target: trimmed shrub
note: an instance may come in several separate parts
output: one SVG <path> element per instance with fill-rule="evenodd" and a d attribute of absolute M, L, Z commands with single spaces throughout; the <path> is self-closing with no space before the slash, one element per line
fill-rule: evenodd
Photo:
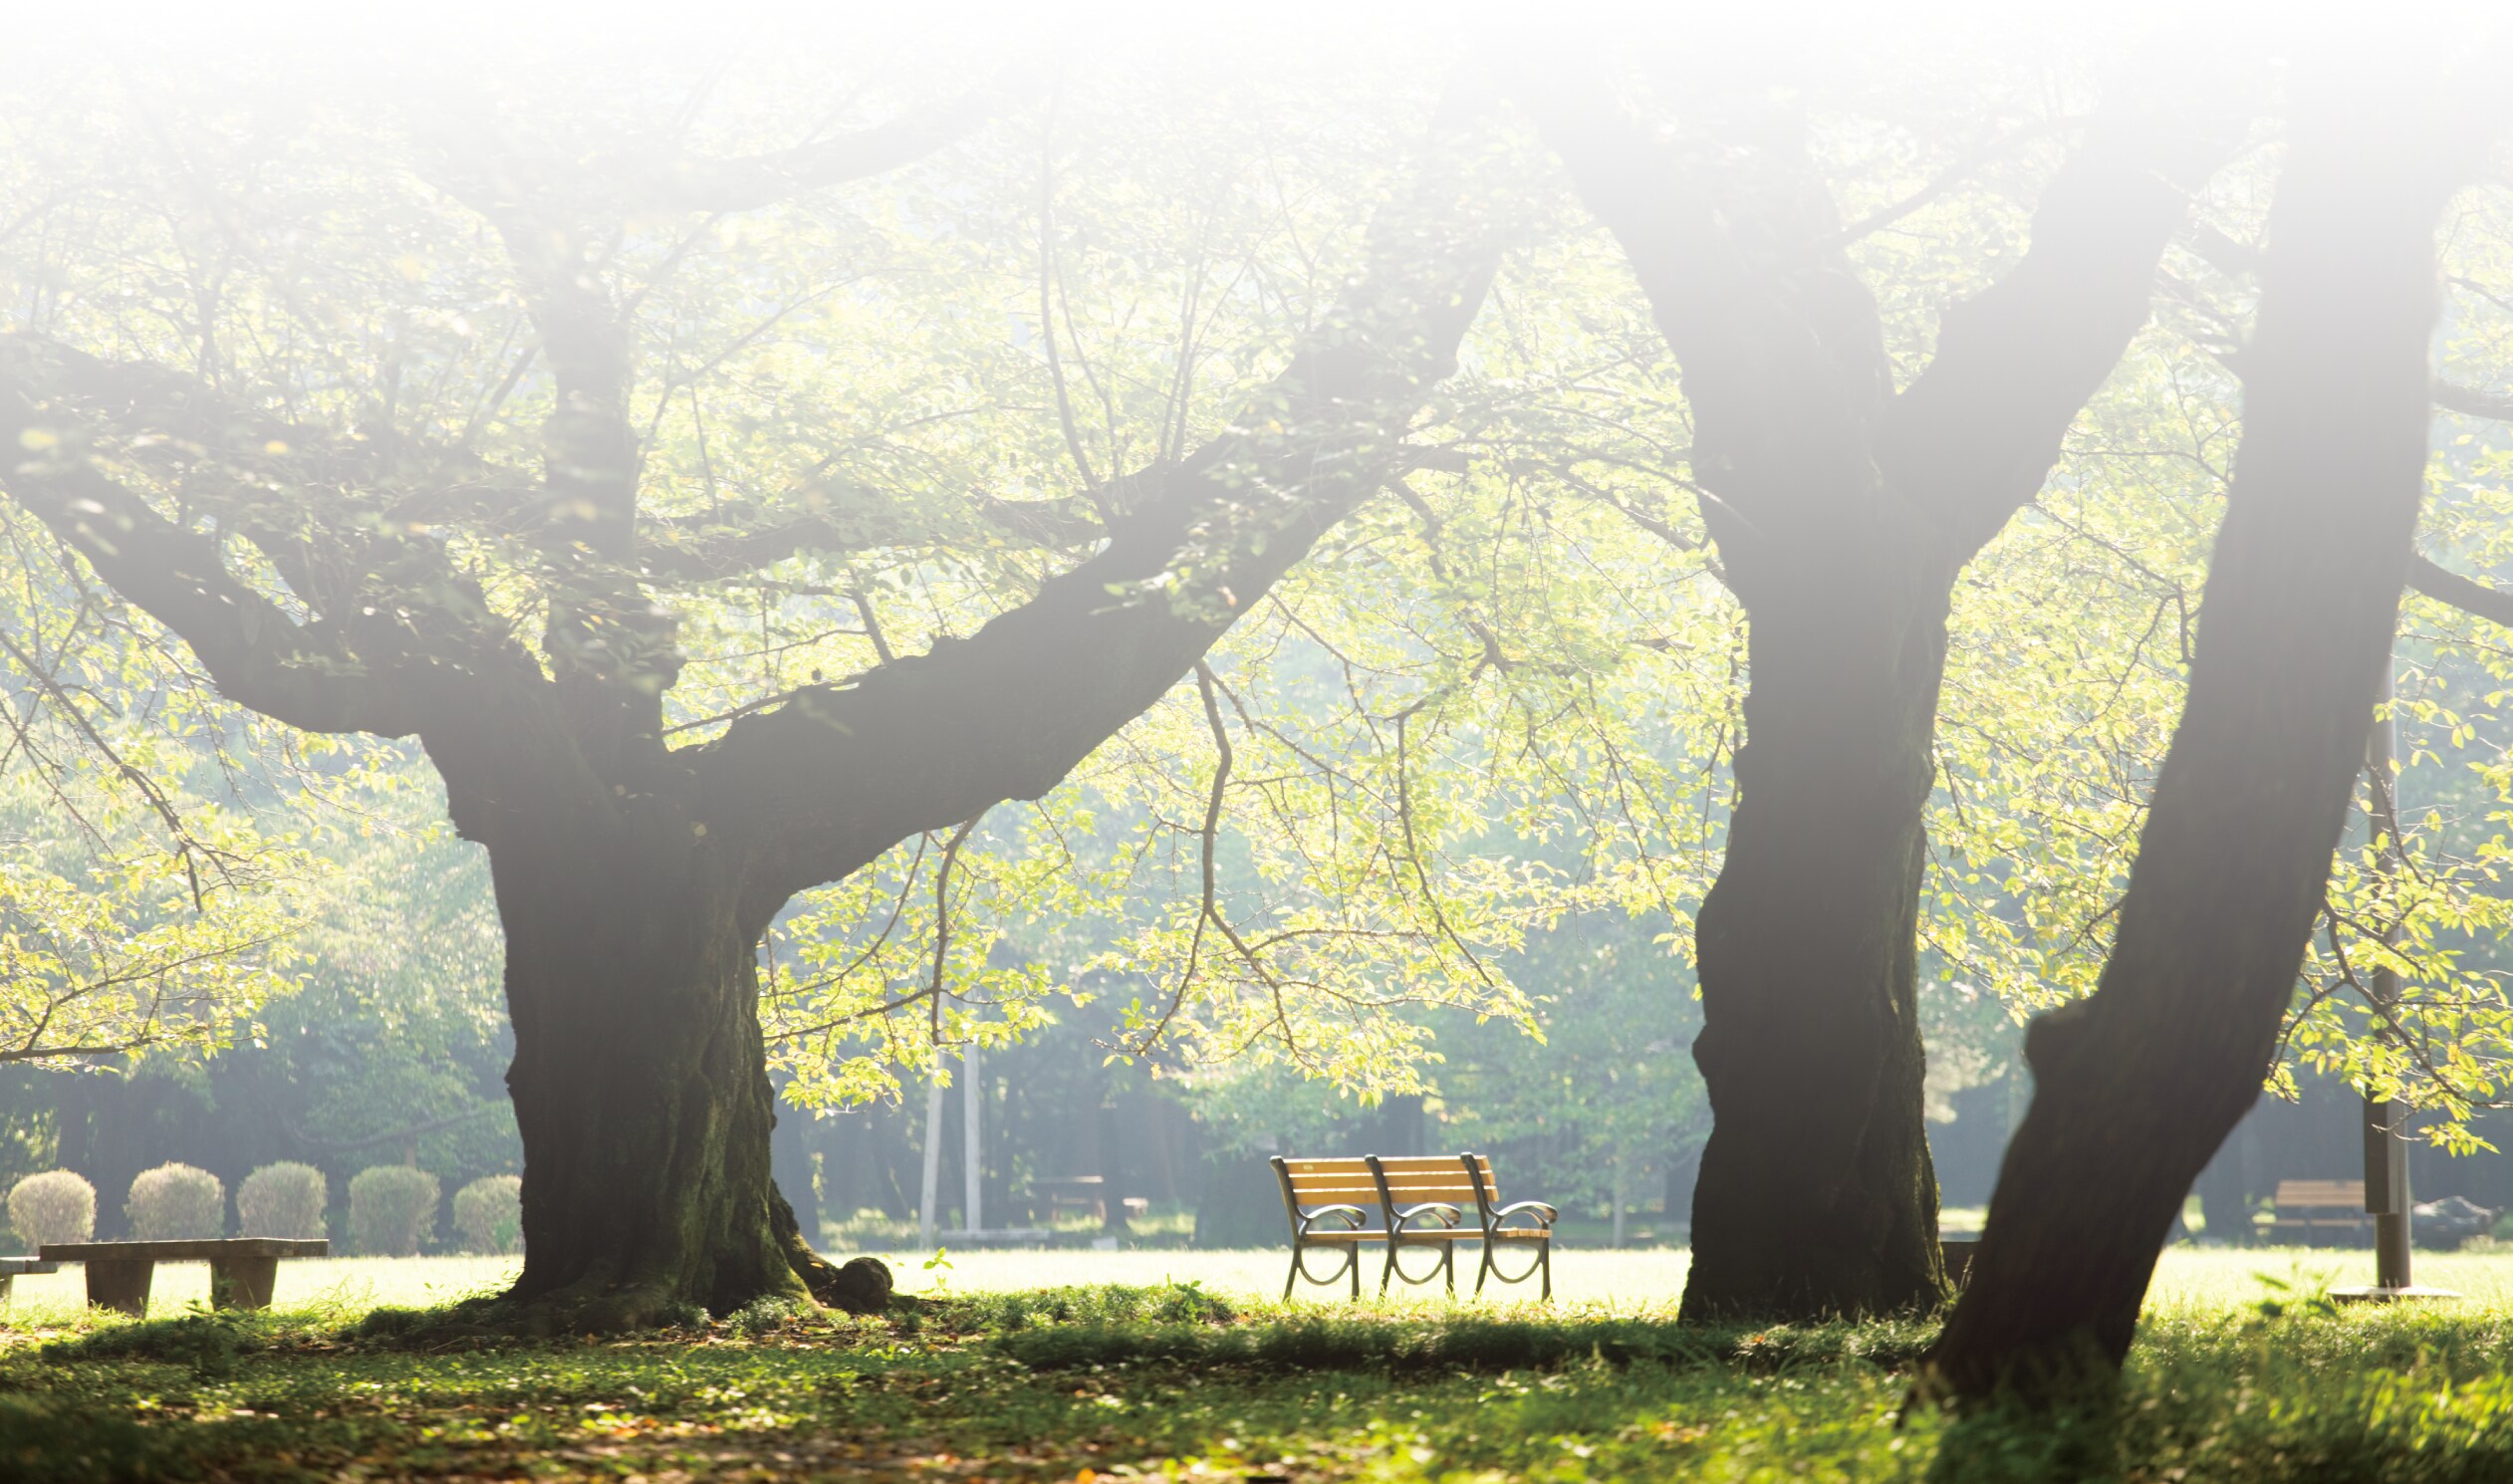
<path fill-rule="evenodd" d="M 126 1207 L 135 1240 L 215 1239 L 225 1234 L 225 1191 L 221 1180 L 206 1170 L 179 1162 L 171 1162 L 144 1171 L 133 1180 Z"/>
<path fill-rule="evenodd" d="M 96 1189 L 87 1179 L 71 1171 L 58 1169 L 26 1176 L 13 1187 L 6 1200 L 10 1228 L 26 1243 L 29 1255 L 45 1243 L 83 1242 L 93 1239 L 97 1209 Z"/>
<path fill-rule="evenodd" d="M 236 1191 L 238 1235 L 318 1240 L 326 1235 L 325 1219 L 328 1202 L 328 1185 L 322 1170 L 302 1162 L 286 1161 L 260 1167 L 247 1176 Z"/>
<path fill-rule="evenodd" d="M 408 1165 L 382 1165 L 368 1168 L 352 1178 L 349 1188 L 351 1246 L 363 1255 L 413 1256 L 434 1230 L 441 1190 L 437 1176 Z"/>
<path fill-rule="evenodd" d="M 487 1254 L 508 1254 L 521 1250 L 520 1179 L 513 1175 L 493 1175 L 474 1180 L 457 1191 L 452 1200 L 452 1219 L 468 1251 Z"/>

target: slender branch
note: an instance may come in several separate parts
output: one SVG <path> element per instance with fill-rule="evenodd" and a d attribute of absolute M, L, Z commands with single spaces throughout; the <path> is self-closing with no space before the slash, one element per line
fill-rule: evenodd
<path fill-rule="evenodd" d="M 2513 593 L 2502 592 L 2444 569 L 2422 554 L 2411 558 L 2407 586 L 2418 594 L 2501 626 L 2513 627 Z"/>
<path fill-rule="evenodd" d="M 168 831 L 185 870 L 196 912 L 205 908 L 195 853 L 208 856 L 226 876 L 226 854 L 200 845 L 158 784 L 125 758 L 98 730 L 60 685 L 56 677 L 16 642 L 4 628 L 0 628 L 0 650 L 4 650 L 55 704 L 94 749 L 122 778 L 140 794 Z"/>
<path fill-rule="evenodd" d="M 1199 657 L 1194 666 L 1196 682 L 1217 759 L 1199 834 L 1200 867 L 1200 894 L 1196 919 L 1186 958 L 1165 1010 L 1131 1050 L 1131 1055 L 1143 1056 L 1160 1041 L 1182 1005 L 1198 966 L 1207 924 L 1223 927 L 1217 903 L 1217 835 L 1225 794 L 1233 763 L 1232 746 L 1217 703 L 1215 678 L 1208 664 Z"/>

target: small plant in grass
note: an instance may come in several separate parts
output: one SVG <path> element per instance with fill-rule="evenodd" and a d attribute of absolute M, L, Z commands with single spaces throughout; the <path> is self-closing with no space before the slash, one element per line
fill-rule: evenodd
<path fill-rule="evenodd" d="M 93 1238 L 97 1208 L 96 1190 L 88 1180 L 72 1171 L 58 1169 L 26 1176 L 13 1187 L 7 1199 L 8 1224 L 27 1245 L 29 1252 L 47 1243 L 83 1242 Z"/>
<path fill-rule="evenodd" d="M 487 1254 L 511 1254 L 521 1247 L 520 1214 L 520 1179 L 513 1175 L 493 1175 L 474 1180 L 457 1191 L 452 1202 L 452 1217 L 468 1251 Z"/>
<path fill-rule="evenodd" d="M 136 1240 L 214 1239 L 223 1235 L 225 1223 L 225 1192 L 222 1182 L 210 1172 L 185 1163 L 171 1162 L 144 1171 L 133 1180 L 126 1207 Z"/>
<path fill-rule="evenodd" d="M 367 1256 L 414 1256 L 434 1228 L 442 1189 L 436 1175 L 407 1165 L 371 1166 L 354 1177 L 349 1186 L 351 1243 L 356 1251 Z"/>
<path fill-rule="evenodd" d="M 257 1168 L 238 1186 L 236 1199 L 240 1235 L 301 1239 L 324 1238 L 329 1189 L 322 1170 L 303 1162 L 286 1161 Z"/>

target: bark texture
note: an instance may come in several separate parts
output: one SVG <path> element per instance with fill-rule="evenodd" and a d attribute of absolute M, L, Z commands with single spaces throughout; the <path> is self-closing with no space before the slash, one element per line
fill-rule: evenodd
<path fill-rule="evenodd" d="M 516 1298 L 550 1302 L 598 1329 L 651 1324 L 672 1306 L 695 1304 L 721 1315 L 763 1296 L 804 1297 L 790 1216 L 782 1233 L 774 1214 L 769 1135 L 775 1115 L 756 1010 L 755 932 L 736 910 L 738 878 L 667 819 L 649 833 L 604 821 L 585 837 L 534 818 L 532 841 L 493 835 L 491 858 L 507 944 L 506 983 L 517 1048 L 507 1077 L 526 1153 L 522 1219 L 527 1243 Z"/>
<path fill-rule="evenodd" d="M 2036 1098 L 2008 1149 L 1967 1287 L 1930 1359 L 1926 1385 L 1975 1396 L 2010 1380 L 2039 1387 L 2124 1358 L 2158 1251 L 2194 1179 L 2260 1092 L 2342 833 L 2396 619 L 2428 455 L 2428 345 L 2438 306 L 2432 232 L 2462 150 L 2411 125 L 2434 111 L 2400 92 L 2297 121 L 2272 215 L 2253 342 L 2245 355 L 2244 437 L 2208 576 L 2186 706 L 2158 777 L 2110 958 L 2095 996 L 2037 1020 L 2026 1040 Z"/>
<path fill-rule="evenodd" d="M 2104 118 L 2045 190 L 2027 256 L 1997 284 L 1947 312 L 1934 362 L 1896 394 L 1872 296 L 1848 262 L 1836 213 L 1786 128 L 1692 152 L 1662 144 L 1567 89 L 1539 101 L 1546 129 L 1594 213 L 1619 236 L 1682 371 L 1705 521 L 1749 623 L 1750 680 L 1725 859 L 1696 923 L 1704 1028 L 1694 1047 L 1715 1118 L 1694 1192 L 1685 1318 L 1792 1320 L 1933 1308 L 1945 1294 L 1922 1097 L 1925 1061 L 1916 1014 L 1915 952 L 1937 706 L 1953 586 L 1962 567 L 2041 486 L 2067 429 L 2145 321 L 2157 257 L 2186 214 L 2186 192 L 2224 157 L 2230 133 L 2120 113 Z"/>

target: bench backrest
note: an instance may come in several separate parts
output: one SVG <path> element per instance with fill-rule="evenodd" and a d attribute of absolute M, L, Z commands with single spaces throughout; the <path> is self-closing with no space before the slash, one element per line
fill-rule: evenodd
<path fill-rule="evenodd" d="M 2307 1209 L 2352 1207 L 2360 1211 L 2365 1208 L 2366 1194 L 2365 1181 L 2361 1180 L 2284 1180 L 2276 1187 L 2275 1202 L 2278 1207 Z"/>
<path fill-rule="evenodd" d="M 1471 1154 L 1451 1155 L 1273 1158 L 1285 1200 L 1294 1216 L 1317 1207 L 1342 1204 L 1366 1209 L 1442 1202 L 1463 1207 L 1498 1205 L 1497 1182 L 1488 1157 Z"/>

